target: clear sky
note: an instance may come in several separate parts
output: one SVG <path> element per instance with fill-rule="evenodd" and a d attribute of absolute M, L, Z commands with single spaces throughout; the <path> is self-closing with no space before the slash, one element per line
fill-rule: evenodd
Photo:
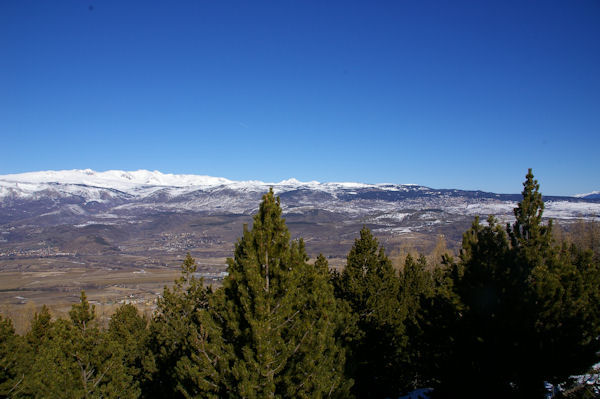
<path fill-rule="evenodd" d="M 438 188 L 478 189 L 507 193 L 519 193 L 528 167 L 532 167 L 544 194 L 568 195 L 600 189 L 600 0 L 555 1 L 440 1 L 418 0 L 376 1 L 242 1 L 2 0 L 0 6 L 0 174 L 53 169 L 146 169 L 172 173 L 204 174 L 238 180 L 277 181 L 292 177 L 302 180 L 416 183 Z"/>

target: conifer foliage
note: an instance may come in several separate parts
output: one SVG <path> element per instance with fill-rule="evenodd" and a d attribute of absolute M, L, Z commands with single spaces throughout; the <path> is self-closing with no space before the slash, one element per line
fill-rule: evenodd
<path fill-rule="evenodd" d="M 403 320 L 405 316 L 405 310 L 399 299 L 399 280 L 393 267 L 383 248 L 367 227 L 363 227 L 348 255 L 346 267 L 341 274 L 334 277 L 337 295 L 348 303 L 357 322 L 358 333 L 350 344 L 350 353 L 348 361 L 348 372 L 355 381 L 353 392 L 359 398 L 398 396 L 402 389 L 399 366 L 401 362 L 402 351 L 405 341 Z"/>
<path fill-rule="evenodd" d="M 0 316 L 0 396 L 7 397 L 14 392 L 20 390 L 19 386 L 22 382 L 22 375 L 20 371 L 18 351 L 20 337 L 16 335 L 11 319 L 5 319 Z"/>
<path fill-rule="evenodd" d="M 237 243 L 233 259 L 228 260 L 228 275 L 224 281 L 222 290 L 211 299 L 210 313 L 211 319 L 207 325 L 206 345 L 215 345 L 218 349 L 211 351 L 221 360 L 210 363 L 215 366 L 219 376 L 213 383 L 220 386 L 220 393 L 224 396 L 254 398 L 281 397 L 323 397 L 344 395 L 348 385 L 343 377 L 344 349 L 336 345 L 336 334 L 339 324 L 338 304 L 328 281 L 328 275 L 319 268 L 309 264 L 302 240 L 292 242 L 283 218 L 279 200 L 271 190 L 263 199 L 250 231 L 244 226 L 243 235 Z"/>
<path fill-rule="evenodd" d="M 584 252 L 575 247 L 557 246 L 552 243 L 552 223 L 543 224 L 542 217 L 544 207 L 538 184 L 530 170 L 524 183 L 523 198 L 515 210 L 516 221 L 505 229 L 490 216 L 487 226 L 481 226 L 477 218 L 464 236 L 459 260 L 451 263 L 454 291 L 460 301 L 461 310 L 453 333 L 455 343 L 446 357 L 447 366 L 440 376 L 442 383 L 437 391 L 440 396 L 480 397 L 484 391 L 488 397 L 519 397 L 540 398 L 544 396 L 544 381 L 556 383 L 567 379 L 569 375 L 582 373 L 597 360 L 596 352 L 600 349 L 599 290 L 600 265 L 594 263 L 591 251 Z"/>
<path fill-rule="evenodd" d="M 192 382 L 190 389 L 189 372 L 191 360 L 196 351 L 195 344 L 203 329 L 202 322 L 203 310 L 207 308 L 212 289 L 204 287 L 203 280 L 194 276 L 197 269 L 195 261 L 188 252 L 181 266 L 181 274 L 172 287 L 165 287 L 162 297 L 158 302 L 157 311 L 150 325 L 150 335 L 148 343 L 152 356 L 144 358 L 143 363 L 147 378 L 144 382 L 148 397 L 159 398 L 188 396 L 184 393 L 197 390 L 196 384 Z"/>
<path fill-rule="evenodd" d="M 24 396 L 66 398 L 76 397 L 81 398 L 134 398 L 140 395 L 139 385 L 128 372 L 123 361 L 123 353 L 118 342 L 111 341 L 97 324 L 94 306 L 89 303 L 84 292 L 82 291 L 79 303 L 74 305 L 69 313 L 70 320 L 60 319 L 51 323 L 45 310 L 34 319 L 34 325 L 28 337 L 33 344 L 31 348 L 33 353 L 31 368 L 25 376 L 22 389 L 16 397 Z"/>

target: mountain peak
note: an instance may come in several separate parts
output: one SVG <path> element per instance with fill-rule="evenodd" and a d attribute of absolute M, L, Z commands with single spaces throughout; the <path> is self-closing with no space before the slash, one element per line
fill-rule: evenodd
<path fill-rule="evenodd" d="M 600 190 L 596 190 L 598 191 L 594 191 L 587 193 L 574 195 L 574 197 L 578 198 L 589 199 L 600 199 Z"/>

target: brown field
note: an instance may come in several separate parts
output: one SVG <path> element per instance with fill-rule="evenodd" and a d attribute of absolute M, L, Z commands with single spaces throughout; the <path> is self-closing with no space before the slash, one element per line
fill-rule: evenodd
<path fill-rule="evenodd" d="M 157 299 L 162 293 L 165 286 L 171 286 L 180 273 L 180 266 L 183 258 L 166 259 L 168 266 L 151 265 L 144 267 L 113 268 L 100 266 L 92 262 L 83 262 L 81 257 L 76 260 L 70 260 L 62 258 L 33 258 L 20 261 L 19 271 L 14 266 L 14 262 L 0 261 L 0 314 L 13 320 L 17 332 L 22 334 L 27 331 L 34 314 L 44 305 L 48 306 L 54 317 L 68 317 L 68 312 L 73 304 L 79 302 L 81 290 L 85 290 L 88 300 L 95 306 L 98 319 L 102 325 L 106 325 L 115 309 L 122 303 L 132 303 L 143 313 L 149 316 L 155 311 Z M 200 259 L 196 258 L 199 273 L 212 273 L 226 270 L 226 258 L 210 258 Z M 329 260 L 331 266 L 339 269 L 343 267 L 345 259 L 335 258 Z M 220 279 L 205 277 L 205 284 L 220 285 Z"/>
<path fill-rule="evenodd" d="M 71 306 L 79 301 L 81 291 L 85 290 L 88 299 L 95 307 L 101 323 L 105 323 L 120 303 L 134 303 L 143 313 L 150 314 L 155 308 L 157 298 L 161 295 L 165 285 L 171 285 L 179 275 L 182 259 L 169 259 L 166 266 L 149 265 L 145 266 L 138 265 L 125 268 L 104 267 L 80 257 L 76 260 L 60 258 L 36 258 L 21 260 L 19 269 L 3 264 L 9 261 L 0 261 L 0 314 L 12 319 L 18 332 L 25 332 L 33 315 L 44 304 L 50 308 L 52 314 L 58 317 L 66 316 Z M 201 273 L 209 270 L 225 270 L 225 258 L 220 258 L 198 259 L 198 269 Z M 220 282 L 209 278 L 204 280 L 208 284 L 220 284 Z"/>

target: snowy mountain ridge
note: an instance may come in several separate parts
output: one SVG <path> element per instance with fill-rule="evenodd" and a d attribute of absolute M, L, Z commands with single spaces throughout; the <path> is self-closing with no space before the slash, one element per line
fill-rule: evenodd
<path fill-rule="evenodd" d="M 88 169 L 78 170 L 33 172 L 0 176 L 0 253 L 28 256 L 39 249 L 55 248 L 55 252 L 82 251 L 80 241 L 88 242 L 83 246 L 109 252 L 115 249 L 138 251 L 142 248 L 162 248 L 159 252 L 173 249 L 168 245 L 184 242 L 193 236 L 195 245 L 219 256 L 227 256 L 240 226 L 249 222 L 256 212 L 262 197 L 271 187 L 281 199 L 282 210 L 292 232 L 306 239 L 313 251 L 343 256 L 351 240 L 364 225 L 386 240 L 413 239 L 420 245 L 441 234 L 446 237 L 450 245 L 458 245 L 464 231 L 472 222 L 474 216 L 479 216 L 482 224 L 491 214 L 504 223 L 514 220 L 514 209 L 522 195 L 451 189 L 437 189 L 411 184 L 324 183 L 289 179 L 274 183 L 258 181 L 235 181 L 223 178 L 194 175 L 176 175 L 146 170 L 97 172 Z M 567 224 L 580 219 L 599 220 L 600 199 L 544 196 L 545 205 L 544 216 Z M 98 243 L 114 243 L 107 246 Z"/>
<path fill-rule="evenodd" d="M 594 191 L 587 193 L 573 195 L 577 198 L 592 199 L 600 199 L 600 190 L 596 190 L 598 191 Z"/>
<path fill-rule="evenodd" d="M 278 182 L 265 182 L 256 180 L 244 181 L 235 181 L 224 178 L 201 175 L 179 174 L 165 174 L 159 171 L 142 170 L 132 171 L 111 170 L 103 172 L 97 172 L 90 169 L 78 170 L 71 170 L 31 172 L 16 174 L 0 175 L 0 199 L 7 196 L 32 197 L 36 192 L 53 191 L 58 191 L 64 194 L 84 195 L 85 187 L 90 191 L 90 200 L 101 200 L 93 189 L 106 189 L 115 190 L 137 197 L 143 197 L 166 188 L 173 189 L 173 194 L 178 195 L 188 191 L 213 189 L 218 187 L 249 191 L 267 191 L 271 186 L 277 192 L 283 192 L 303 188 L 328 192 L 343 189 L 375 188 L 394 191 L 417 187 L 413 184 L 396 185 L 387 183 L 371 184 L 348 182 L 341 182 L 321 183 L 317 181 L 302 182 L 294 178 L 289 179 Z"/>
<path fill-rule="evenodd" d="M 350 218 L 375 221 L 385 228 L 393 226 L 402 230 L 411 219 L 413 225 L 430 226 L 480 214 L 483 219 L 490 214 L 509 220 L 521 195 L 450 189 L 437 189 L 411 184 L 337 182 L 321 183 L 316 181 L 302 182 L 296 179 L 289 179 L 274 183 L 258 181 L 235 181 L 224 178 L 199 175 L 177 175 L 145 170 L 131 171 L 112 170 L 101 172 L 86 169 L 80 170 L 46 171 L 0 175 L 0 223 L 24 218 L 56 216 L 56 223 L 71 222 L 75 224 L 86 223 L 96 219 L 106 219 L 103 215 L 134 215 L 139 218 L 154 212 L 200 212 L 216 214 L 250 214 L 255 211 L 263 194 L 271 188 L 281 197 L 285 213 L 306 214 L 315 211 L 324 211 Z M 546 203 L 545 216 L 559 219 L 596 218 L 600 215 L 600 200 L 593 198 L 543 196 Z"/>

